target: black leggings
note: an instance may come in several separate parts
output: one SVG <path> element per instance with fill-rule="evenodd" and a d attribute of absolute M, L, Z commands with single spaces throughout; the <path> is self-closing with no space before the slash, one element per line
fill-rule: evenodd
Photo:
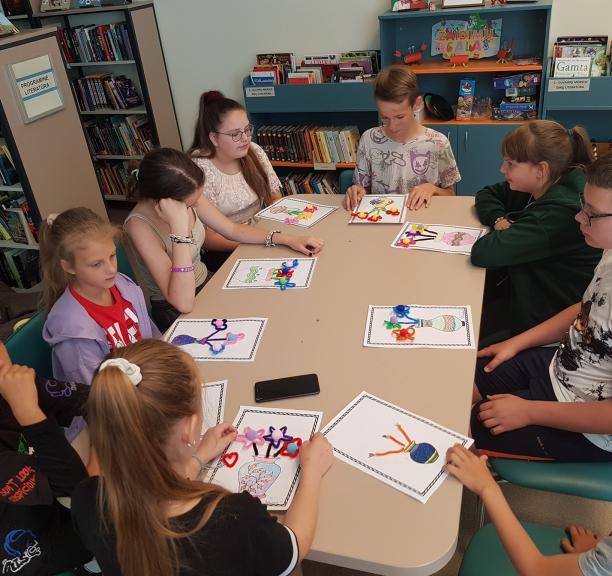
<path fill-rule="evenodd" d="M 548 427 L 534 425 L 493 436 L 477 417 L 480 409 L 479 403 L 472 409 L 471 430 L 477 448 L 490 452 L 503 454 L 507 457 L 517 456 L 522 458 L 547 459 L 569 462 L 589 462 L 612 461 L 612 452 L 600 449 L 582 434 Z M 497 367 L 493 372 L 485 373 L 484 368 L 491 358 L 478 358 L 476 369 L 475 384 L 485 402 L 487 395 L 500 394 L 512 394 L 528 400 L 557 401 L 549 375 L 549 367 L 556 350 L 553 346 L 526 350 Z"/>

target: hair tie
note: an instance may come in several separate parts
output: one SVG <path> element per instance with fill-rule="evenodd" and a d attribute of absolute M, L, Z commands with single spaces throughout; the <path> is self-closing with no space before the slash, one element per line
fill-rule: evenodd
<path fill-rule="evenodd" d="M 212 91 L 206 92 L 204 95 L 204 102 L 205 104 L 209 104 L 215 101 L 226 99 L 222 92 L 215 90 Z"/>
<path fill-rule="evenodd" d="M 54 222 L 58 215 L 57 213 L 52 213 L 51 215 L 50 213 L 46 219 L 46 223 L 48 226 L 52 226 Z"/>
<path fill-rule="evenodd" d="M 131 170 L 131 174 L 138 182 L 139 176 L 139 170 L 138 168 Z"/>
<path fill-rule="evenodd" d="M 112 358 L 114 359 L 109 359 L 102 362 L 99 368 L 99 372 L 109 367 L 116 367 L 125 374 L 134 386 L 137 386 L 142 380 L 142 374 L 139 366 L 130 362 L 124 358 Z"/>

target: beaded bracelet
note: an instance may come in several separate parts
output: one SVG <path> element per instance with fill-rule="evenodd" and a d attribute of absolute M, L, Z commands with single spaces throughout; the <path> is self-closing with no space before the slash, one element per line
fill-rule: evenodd
<path fill-rule="evenodd" d="M 169 234 L 168 237 L 171 242 L 181 244 L 195 244 L 194 239 L 191 237 L 173 234 Z"/>
<path fill-rule="evenodd" d="M 275 233 L 280 233 L 280 231 L 276 230 L 274 230 L 269 232 L 265 239 L 265 247 L 275 247 L 276 245 L 273 241 L 273 237 Z"/>
<path fill-rule="evenodd" d="M 191 265 L 192 266 L 184 267 L 171 267 L 171 272 L 193 272 L 195 268 L 195 266 Z"/>

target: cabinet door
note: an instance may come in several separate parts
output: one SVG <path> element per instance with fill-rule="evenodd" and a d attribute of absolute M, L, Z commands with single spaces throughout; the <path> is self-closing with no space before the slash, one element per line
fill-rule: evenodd
<path fill-rule="evenodd" d="M 488 125 L 457 126 L 457 137 L 456 158 L 462 179 L 457 185 L 457 195 L 474 195 L 486 185 L 503 181 L 503 176 L 500 172 L 502 160 L 500 149 L 501 142 L 506 135 L 519 125 L 516 124 L 500 124 Z"/>

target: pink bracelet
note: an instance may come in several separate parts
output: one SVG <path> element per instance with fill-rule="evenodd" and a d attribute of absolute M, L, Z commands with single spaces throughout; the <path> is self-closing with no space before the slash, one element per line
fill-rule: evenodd
<path fill-rule="evenodd" d="M 171 272 L 193 272 L 195 268 L 192 264 L 192 266 L 184 267 L 171 267 Z"/>

